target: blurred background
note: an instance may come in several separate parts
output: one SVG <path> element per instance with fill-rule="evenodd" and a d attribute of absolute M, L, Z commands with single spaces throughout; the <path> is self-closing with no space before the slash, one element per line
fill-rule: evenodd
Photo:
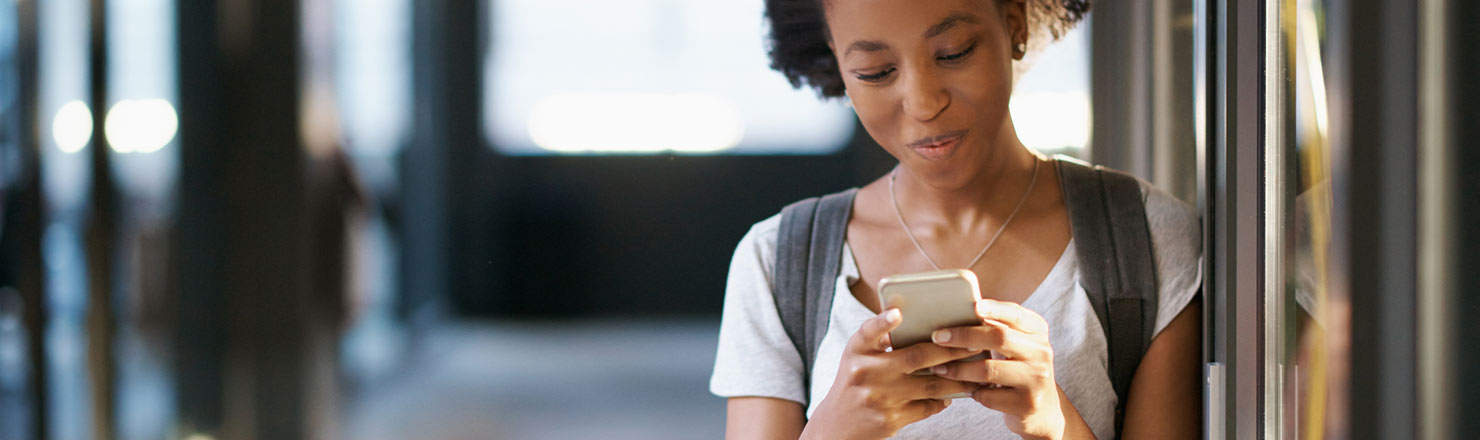
<path fill-rule="evenodd" d="M 867 183 L 895 164 L 862 130 L 846 101 L 821 101 L 768 69 L 761 0 L 0 0 L 0 439 L 280 439 L 717 438 L 724 430 L 724 401 L 707 393 L 725 277 L 733 246 L 750 226 L 795 200 Z M 1071 155 L 1132 172 L 1199 208 L 1206 218 L 1208 430 L 1209 437 L 1344 438 L 1385 408 L 1412 405 L 1414 361 L 1378 367 L 1350 363 L 1351 341 L 1413 323 L 1420 301 L 1375 295 L 1365 286 L 1414 287 L 1413 275 L 1392 262 L 1413 261 L 1415 253 L 1378 253 L 1353 236 L 1414 237 L 1415 168 L 1382 169 L 1405 150 L 1364 143 L 1368 127 L 1414 127 L 1412 107 L 1327 105 L 1362 101 L 1373 84 L 1415 84 L 1417 76 L 1363 76 L 1411 51 L 1364 59 L 1355 48 L 1383 47 L 1349 23 L 1376 23 L 1415 42 L 1417 17 L 1383 14 L 1379 0 L 1108 2 L 1055 44 L 1036 43 L 1010 106 L 1023 142 L 1043 153 Z M 1361 197 L 1394 184 L 1407 189 L 1373 205 Z M 1352 382 L 1410 376 L 1389 388 L 1349 387 Z M 1414 349 L 1411 330 L 1387 342 Z M 1417 99 L 1416 85 L 1393 96 Z"/>
<path fill-rule="evenodd" d="M 707 391 L 727 266 L 735 244 L 748 227 L 797 199 L 868 182 L 894 164 L 865 134 L 845 101 L 822 101 L 768 69 L 761 1 L 599 0 L 414 1 L 410 0 L 5 0 L 0 2 L 0 191 L 5 223 L 0 264 L 0 398 L 0 439 L 441 438 L 714 438 L 723 431 L 724 402 Z M 1085 156 L 1091 138 L 1088 25 L 1041 51 L 1012 104 L 1026 142 L 1046 152 Z"/>

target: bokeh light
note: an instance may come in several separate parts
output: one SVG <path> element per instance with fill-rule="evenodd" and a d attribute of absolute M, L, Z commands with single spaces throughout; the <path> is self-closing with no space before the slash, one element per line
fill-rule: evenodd
<path fill-rule="evenodd" d="M 142 99 L 138 100 L 122 100 L 114 104 L 107 114 L 104 128 L 110 145 L 116 153 L 150 153 L 159 150 L 173 140 L 178 128 L 178 120 L 176 112 L 171 103 L 162 99 Z"/>
<path fill-rule="evenodd" d="M 77 153 L 86 147 L 91 138 L 93 130 L 93 124 L 91 112 L 89 106 L 78 99 L 66 103 L 59 108 L 53 120 L 52 129 L 53 140 L 61 151 L 65 153 Z"/>

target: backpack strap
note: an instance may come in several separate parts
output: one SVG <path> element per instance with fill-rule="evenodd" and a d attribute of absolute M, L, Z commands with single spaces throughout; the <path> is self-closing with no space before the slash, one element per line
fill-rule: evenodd
<path fill-rule="evenodd" d="M 773 271 L 773 295 L 784 329 L 803 361 L 803 388 L 810 394 L 810 376 L 816 353 L 828 326 L 834 290 L 841 267 L 842 251 L 846 229 L 857 188 L 817 198 L 809 198 L 792 204 L 783 209 L 777 244 L 777 254 Z"/>
<path fill-rule="evenodd" d="M 1110 377 L 1117 396 L 1115 427 L 1118 436 L 1122 427 L 1126 400 L 1131 382 L 1141 359 L 1149 345 L 1156 322 L 1158 305 L 1158 288 L 1143 198 L 1138 180 L 1128 174 L 1060 157 L 1057 166 L 1079 260 L 1081 281 L 1104 332 L 1108 346 Z"/>

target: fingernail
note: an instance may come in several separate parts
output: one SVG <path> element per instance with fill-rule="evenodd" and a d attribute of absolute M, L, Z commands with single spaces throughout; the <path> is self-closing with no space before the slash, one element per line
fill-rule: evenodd
<path fill-rule="evenodd" d="M 950 399 L 943 399 L 944 405 L 945 407 L 949 407 L 951 403 L 954 400 Z"/>
<path fill-rule="evenodd" d="M 885 317 L 886 321 L 890 323 L 895 323 L 901 320 L 901 312 L 897 309 L 891 309 L 885 313 Z"/>
<path fill-rule="evenodd" d="M 931 368 L 931 372 L 936 375 L 944 375 L 948 373 L 948 367 L 944 365 L 938 365 Z"/>
<path fill-rule="evenodd" d="M 985 318 L 989 317 L 990 306 L 985 300 L 976 302 L 976 313 L 981 317 Z"/>
<path fill-rule="evenodd" d="M 942 343 L 950 341 L 951 336 L 950 332 L 946 330 L 937 330 L 932 334 L 932 338 L 935 343 Z"/>

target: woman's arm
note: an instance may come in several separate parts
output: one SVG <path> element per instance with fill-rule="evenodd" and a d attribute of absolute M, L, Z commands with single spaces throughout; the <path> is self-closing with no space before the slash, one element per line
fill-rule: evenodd
<path fill-rule="evenodd" d="M 726 439 L 798 439 L 802 432 L 805 422 L 803 407 L 799 403 L 782 399 L 759 397 L 738 397 L 728 399 L 727 410 Z"/>
<path fill-rule="evenodd" d="M 1143 439 L 1183 439 L 1200 438 L 1202 430 L 1202 316 L 1200 296 L 1195 298 L 1154 339 L 1143 358 L 1132 381 L 1129 398 L 1126 404 L 1122 438 Z"/>

